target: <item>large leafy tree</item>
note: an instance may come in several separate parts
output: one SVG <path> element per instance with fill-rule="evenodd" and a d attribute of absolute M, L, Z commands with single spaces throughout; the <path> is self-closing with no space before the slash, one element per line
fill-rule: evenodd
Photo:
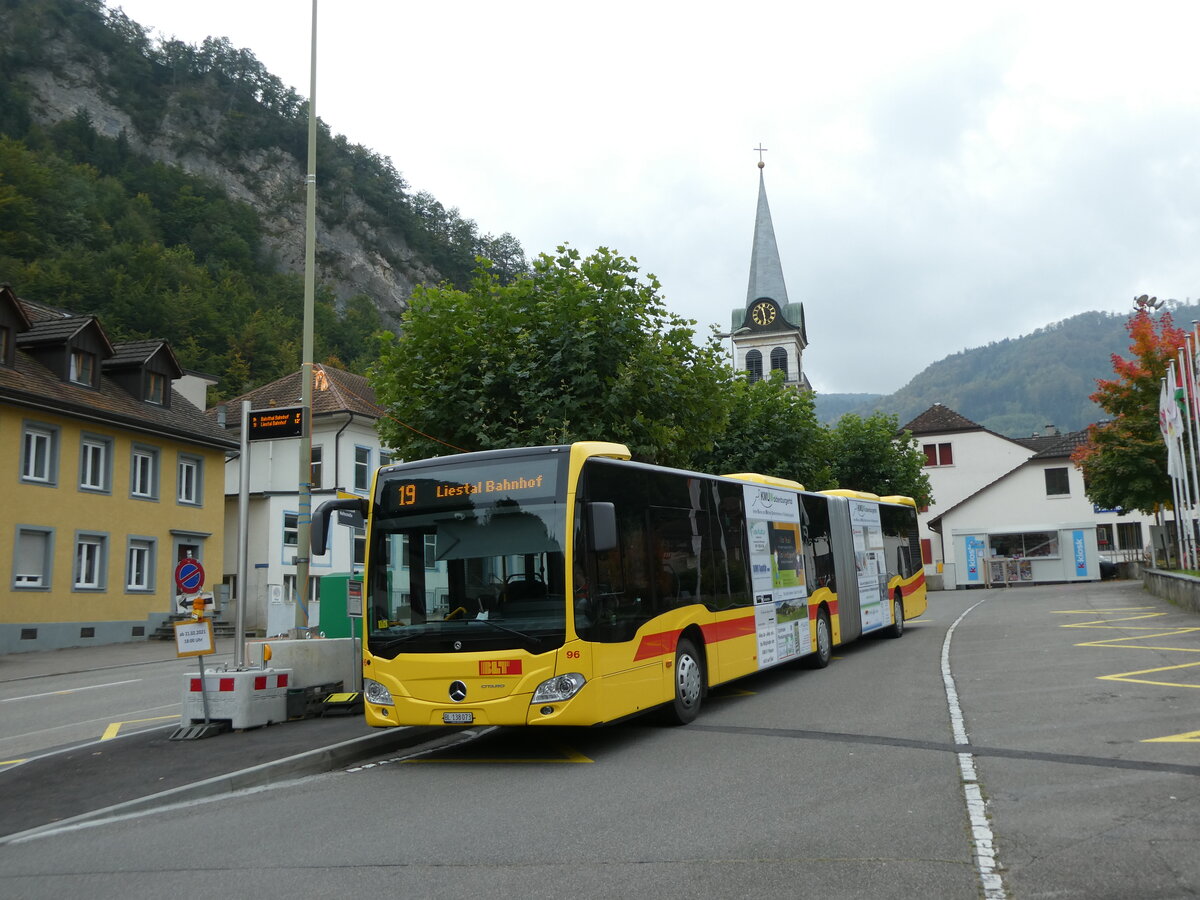
<path fill-rule="evenodd" d="M 1184 344 L 1186 333 L 1175 326 L 1169 312 L 1164 311 L 1156 318 L 1147 304 L 1140 303 L 1126 325 L 1131 340 L 1128 358 L 1113 353 L 1112 362 L 1115 378 L 1097 381 L 1097 389 L 1090 398 L 1111 416 L 1108 421 L 1089 426 L 1088 441 L 1076 450 L 1072 459 L 1083 471 L 1087 494 L 1093 503 L 1103 508 L 1152 513 L 1162 504 L 1170 503 L 1171 489 L 1167 469 L 1166 448 L 1159 429 L 1158 413 L 1161 379 L 1165 377 L 1169 363 Z"/>
<path fill-rule="evenodd" d="M 693 466 L 701 471 L 719 473 L 755 472 L 795 480 L 814 491 L 835 486 L 829 459 L 829 433 L 817 421 L 812 394 L 785 386 L 782 372 L 774 371 L 769 378 L 751 382 L 742 376 L 730 384 L 730 412 L 726 427 L 716 439 L 712 449 L 697 456 Z"/>
<path fill-rule="evenodd" d="M 409 458 L 445 453 L 450 448 L 468 450 L 609 439 L 627 444 L 636 457 L 663 464 L 686 465 L 710 446 L 728 418 L 730 376 L 715 338 L 699 347 L 693 339 L 693 323 L 667 311 L 655 276 L 640 277 L 635 262 L 602 247 L 584 259 L 577 250 L 564 246 L 554 255 L 542 254 L 533 262 L 533 271 L 503 284 L 484 259 L 467 291 L 447 287 L 415 289 L 399 335 L 386 334 L 370 376 L 378 400 L 390 413 L 379 425 L 382 439 Z"/>
<path fill-rule="evenodd" d="M 912 497 L 920 508 L 933 501 L 927 474 L 923 471 L 925 458 L 910 432 L 905 432 L 899 437 L 898 417 L 877 412 L 865 418 L 852 414 L 843 415 L 830 432 L 830 457 L 834 476 L 839 486 L 873 493 L 883 496 L 896 495 Z"/>

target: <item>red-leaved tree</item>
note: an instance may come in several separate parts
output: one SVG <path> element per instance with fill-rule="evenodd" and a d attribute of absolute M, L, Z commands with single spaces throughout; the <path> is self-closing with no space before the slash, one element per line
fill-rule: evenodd
<path fill-rule="evenodd" d="M 1115 379 L 1097 380 L 1097 389 L 1090 398 L 1109 414 L 1110 420 L 1090 426 L 1087 442 L 1074 451 L 1073 461 L 1083 470 L 1088 498 L 1102 508 L 1153 513 L 1159 505 L 1170 503 L 1172 492 L 1167 470 L 1166 449 L 1159 427 L 1158 413 L 1161 381 L 1180 347 L 1184 346 L 1186 332 L 1174 326 L 1170 313 L 1165 311 L 1156 317 L 1146 305 L 1140 304 L 1126 325 L 1131 341 L 1129 359 L 1113 353 L 1112 360 Z"/>

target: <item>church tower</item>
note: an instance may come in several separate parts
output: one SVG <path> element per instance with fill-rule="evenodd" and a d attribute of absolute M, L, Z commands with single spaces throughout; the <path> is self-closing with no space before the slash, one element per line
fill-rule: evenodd
<path fill-rule="evenodd" d="M 760 145 L 760 180 L 747 295 L 744 307 L 733 310 L 730 335 L 734 348 L 734 370 L 748 372 L 751 382 L 766 377 L 774 370 L 782 369 L 788 385 L 808 390 L 812 387 L 803 372 L 802 354 L 807 345 L 803 304 L 789 302 L 766 193 Z"/>

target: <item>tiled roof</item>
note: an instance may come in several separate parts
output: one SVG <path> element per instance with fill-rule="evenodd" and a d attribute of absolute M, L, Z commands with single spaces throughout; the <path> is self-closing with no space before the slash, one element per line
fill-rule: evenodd
<path fill-rule="evenodd" d="M 1086 443 L 1088 439 L 1088 430 L 1082 430 L 1065 434 L 1053 436 L 1046 436 L 1042 439 L 1050 438 L 1050 443 L 1034 454 L 1033 459 L 1069 458 L 1078 447 Z"/>
<path fill-rule="evenodd" d="M 349 412 L 377 419 L 384 415 L 384 410 L 376 404 L 373 390 L 365 377 L 327 366 L 315 365 L 312 407 L 314 416 Z M 254 410 L 298 405 L 301 399 L 301 372 L 297 371 L 228 401 L 227 408 L 231 410 L 239 408 L 242 401 L 248 400 Z"/>
<path fill-rule="evenodd" d="M 968 419 L 951 409 L 937 402 L 901 428 L 901 431 L 910 431 L 913 435 L 947 433 L 972 430 L 987 430 L 982 426 Z"/>
<path fill-rule="evenodd" d="M 162 340 L 141 340 L 126 342 L 114 345 L 114 355 L 102 364 L 106 369 L 145 365 L 161 349 L 165 349 L 169 354 L 173 363 L 182 372 L 168 344 Z"/>
<path fill-rule="evenodd" d="M 173 390 L 170 407 L 143 402 L 101 372 L 98 389 L 63 381 L 31 355 L 22 351 L 22 338 L 44 327 L 64 340 L 92 322 L 103 333 L 99 323 L 91 316 L 74 317 L 43 305 L 20 300 L 21 305 L 35 328 L 18 337 L 14 366 L 10 368 L 0 365 L 0 401 L 27 408 L 33 412 L 42 411 L 97 423 L 110 425 L 223 449 L 234 449 L 238 445 L 180 394 Z"/>

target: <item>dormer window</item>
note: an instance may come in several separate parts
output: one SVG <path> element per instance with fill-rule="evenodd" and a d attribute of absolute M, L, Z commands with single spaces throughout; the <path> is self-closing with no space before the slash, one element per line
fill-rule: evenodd
<path fill-rule="evenodd" d="M 96 360 L 95 354 L 79 349 L 71 350 L 69 377 L 71 382 L 91 387 L 95 386 Z"/>
<path fill-rule="evenodd" d="M 11 330 L 8 326 L 0 325 L 0 365 L 8 366 L 12 364 L 10 358 L 10 351 L 12 343 Z"/>
<path fill-rule="evenodd" d="M 166 377 L 160 373 L 150 372 L 147 375 L 147 389 L 146 398 L 147 402 L 153 403 L 159 405 L 164 405 L 166 394 Z"/>

